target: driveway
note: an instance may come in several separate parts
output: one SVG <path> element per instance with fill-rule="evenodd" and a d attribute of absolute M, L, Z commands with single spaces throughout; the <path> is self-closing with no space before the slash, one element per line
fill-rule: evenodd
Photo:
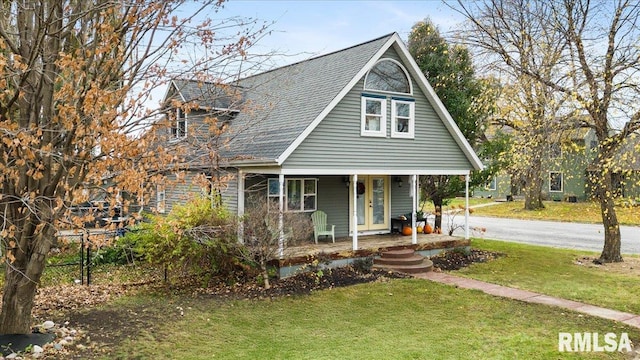
<path fill-rule="evenodd" d="M 562 248 L 596 251 L 602 251 L 604 240 L 603 228 L 601 224 L 587 224 L 577 223 L 511 219 L 471 216 L 469 221 L 471 237 L 502 240 Z M 640 227 L 634 226 L 621 226 L 622 245 L 621 250 L 623 254 L 640 254 Z M 453 221 L 458 224 L 464 224 L 464 216 L 457 216 Z M 448 230 L 448 220 L 445 215 L 443 219 L 443 229 Z M 453 235 L 464 236 L 464 229 L 457 229 Z M 474 228 L 486 228 L 485 233 L 474 229 Z"/>

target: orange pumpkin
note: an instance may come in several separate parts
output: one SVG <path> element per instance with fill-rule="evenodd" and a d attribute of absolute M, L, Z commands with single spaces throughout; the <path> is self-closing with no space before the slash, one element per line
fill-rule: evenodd
<path fill-rule="evenodd" d="M 412 230 L 411 227 L 407 226 L 405 226 L 404 228 L 403 226 L 402 233 L 403 235 L 407 236 L 412 234 Z"/>
<path fill-rule="evenodd" d="M 424 233 L 427 234 L 431 234 L 433 232 L 433 228 L 428 224 L 426 224 L 426 226 L 424 228 Z"/>

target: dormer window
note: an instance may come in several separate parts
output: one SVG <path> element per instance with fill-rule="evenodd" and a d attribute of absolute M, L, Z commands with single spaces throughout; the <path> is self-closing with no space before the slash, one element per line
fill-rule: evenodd
<path fill-rule="evenodd" d="M 187 133 L 187 122 L 185 112 L 180 109 L 176 109 L 175 117 L 172 123 L 171 133 L 172 137 L 177 139 L 186 137 Z"/>

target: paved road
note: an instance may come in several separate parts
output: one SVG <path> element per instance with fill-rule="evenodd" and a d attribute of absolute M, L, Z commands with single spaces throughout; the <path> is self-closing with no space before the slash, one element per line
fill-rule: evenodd
<path fill-rule="evenodd" d="M 470 215 L 471 236 L 481 238 L 503 240 L 563 248 L 602 251 L 604 240 L 603 227 L 599 224 L 587 224 L 560 222 L 509 219 L 485 217 L 481 217 Z M 621 226 L 622 243 L 621 248 L 623 254 L 640 254 L 640 227 L 634 226 Z M 464 224 L 464 216 L 458 216 L 454 219 L 454 223 Z M 458 229 L 453 233 L 459 236 L 464 236 L 464 229 Z M 443 230 L 448 229 L 446 216 L 443 220 Z M 475 231 L 473 227 L 486 228 L 485 232 Z"/>

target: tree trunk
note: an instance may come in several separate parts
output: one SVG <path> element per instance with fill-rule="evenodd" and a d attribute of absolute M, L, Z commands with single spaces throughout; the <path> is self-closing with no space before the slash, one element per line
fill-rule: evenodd
<path fill-rule="evenodd" d="M 264 283 L 264 287 L 265 289 L 269 289 L 271 288 L 268 271 L 266 263 L 261 265 L 261 270 L 263 278 Z"/>
<path fill-rule="evenodd" d="M 31 333 L 31 312 L 33 307 L 36 290 L 36 283 L 28 279 L 17 270 L 11 269 L 11 265 L 7 264 L 7 273 L 5 277 L 5 283 L 3 296 L 2 311 L 0 315 L 0 334 L 26 334 Z"/>
<path fill-rule="evenodd" d="M 524 210 L 537 210 L 544 209 L 544 205 L 542 201 L 542 190 L 543 182 L 541 176 L 541 160 L 539 159 L 531 159 L 531 165 L 526 174 L 525 182 L 526 182 L 524 190 L 525 201 Z"/>
<path fill-rule="evenodd" d="M 605 236 L 603 250 L 600 256 L 599 261 L 603 263 L 618 262 L 622 262 L 621 249 L 621 237 L 619 225 L 617 217 L 613 195 L 613 185 L 612 178 L 613 174 L 609 171 L 606 171 L 601 181 L 599 181 L 597 186 L 599 189 L 597 192 L 600 204 Z"/>
<path fill-rule="evenodd" d="M 45 257 L 51 246 L 54 237 L 52 229 L 35 234 L 23 233 L 21 238 L 31 238 L 32 243 L 27 246 L 7 249 L 5 282 L 3 292 L 2 310 L 0 314 L 0 334 L 26 334 L 31 333 L 31 313 L 38 284 L 45 266 Z M 12 262 L 8 261 L 12 256 L 16 259 Z"/>
<path fill-rule="evenodd" d="M 434 197 L 433 196 L 432 201 L 434 205 L 435 212 L 434 229 L 434 234 L 439 228 L 441 231 L 442 227 L 442 209 L 443 199 L 438 197 Z"/>

